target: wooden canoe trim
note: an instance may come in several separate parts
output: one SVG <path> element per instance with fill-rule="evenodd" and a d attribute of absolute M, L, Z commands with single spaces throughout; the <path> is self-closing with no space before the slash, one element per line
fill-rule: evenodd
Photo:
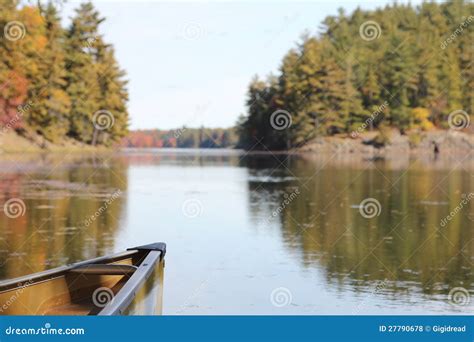
<path fill-rule="evenodd" d="M 133 300 L 137 292 L 154 271 L 157 263 L 162 262 L 162 258 L 163 252 L 160 250 L 150 250 L 143 261 L 140 264 L 138 268 L 116 295 L 111 302 L 108 303 L 97 315 L 122 315 Z"/>
<path fill-rule="evenodd" d="M 76 267 L 70 270 L 69 273 L 73 273 L 93 275 L 126 275 L 130 276 L 137 270 L 137 266 L 121 264 L 92 264 L 86 265 Z"/>
<path fill-rule="evenodd" d="M 70 271 L 75 268 L 88 265 L 95 264 L 100 263 L 98 264 L 112 263 L 131 256 L 140 254 L 138 250 L 129 250 L 124 252 L 118 253 L 111 256 L 107 256 L 91 259 L 84 261 L 65 266 L 63 266 L 49 270 L 44 271 L 33 274 L 20 277 L 3 281 L 0 281 L 0 292 L 11 290 L 13 288 L 17 288 L 20 284 L 24 284 L 28 283 L 32 284 L 50 280 L 50 279 L 63 276 Z"/>

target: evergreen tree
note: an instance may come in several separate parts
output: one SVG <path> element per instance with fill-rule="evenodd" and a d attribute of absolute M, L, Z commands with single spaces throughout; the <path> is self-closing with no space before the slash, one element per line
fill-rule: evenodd
<path fill-rule="evenodd" d="M 50 141 L 59 142 L 67 135 L 84 143 L 110 144 L 120 139 L 127 133 L 128 117 L 126 105 L 128 98 L 124 73 L 116 61 L 112 46 L 106 44 L 97 29 L 104 20 L 90 3 L 83 4 L 77 9 L 71 25 L 66 32 L 61 25 L 61 19 L 52 0 L 38 1 L 36 6 L 32 5 L 21 6 L 17 0 L 1 0 L 0 13 L 0 124 L 6 128 L 11 128 L 22 134 L 39 134 Z M 114 125 L 106 131 L 97 132 L 93 124 L 94 115 L 97 111 L 106 109 L 114 114 Z"/>
<path fill-rule="evenodd" d="M 67 35 L 66 50 L 67 92 L 71 100 L 71 104 L 70 125 L 68 135 L 80 141 L 88 143 L 92 142 L 94 131 L 94 125 L 93 121 L 94 115 L 97 111 L 101 110 L 99 103 L 100 95 L 100 89 L 98 79 L 98 72 L 95 58 L 97 53 L 96 49 L 102 39 L 98 31 L 98 27 L 103 20 L 90 2 L 81 5 L 77 11 Z"/>
<path fill-rule="evenodd" d="M 40 7 L 41 14 L 43 18 L 44 36 L 46 43 L 44 48 L 41 52 L 41 57 L 36 75 L 37 79 L 33 82 L 34 86 L 31 91 L 34 104 L 29 114 L 29 125 L 37 132 L 50 141 L 57 141 L 66 135 L 68 130 L 70 106 L 70 100 L 65 90 L 66 84 L 64 41 L 64 32 L 60 23 L 60 18 L 56 9 L 52 3 L 49 1 L 45 7 Z"/>
<path fill-rule="evenodd" d="M 396 3 L 374 11 L 364 11 L 357 8 L 350 16 L 340 10 L 337 16 L 330 16 L 323 21 L 322 32 L 318 36 L 304 35 L 302 41 L 283 58 L 278 84 L 272 85 L 252 82 L 249 89 L 250 106 L 246 117 L 238 123 L 240 140 L 248 142 L 255 141 L 255 132 L 274 149 L 303 144 L 319 135 L 346 134 L 362 126 L 369 130 L 381 126 L 396 127 L 402 132 L 411 129 L 432 129 L 435 125 L 439 128 L 447 128 L 447 117 L 450 112 L 460 109 L 472 113 L 474 102 L 472 91 L 474 87 L 473 48 L 474 26 L 471 22 L 474 11 L 474 4 L 463 0 L 455 0 L 444 3 L 424 2 L 416 8 L 410 5 Z M 290 140 L 290 144 L 282 144 L 282 132 L 276 135 L 265 124 L 263 119 L 274 107 L 287 109 L 292 114 L 293 124 L 290 130 L 285 130 L 286 138 Z M 263 90 L 273 96 L 260 96 L 256 104 L 253 98 Z M 371 32 L 366 32 L 361 28 L 367 24 L 371 25 Z"/>
<path fill-rule="evenodd" d="M 128 114 L 126 106 L 128 99 L 128 94 L 126 89 L 125 72 L 121 70 L 115 58 L 113 48 L 104 44 L 100 44 L 97 48 L 96 64 L 99 77 L 98 82 L 100 91 L 99 102 L 101 108 L 108 111 L 112 116 L 113 123 L 105 129 L 98 131 L 96 127 L 94 134 L 95 139 L 94 144 L 98 142 L 107 144 L 108 143 L 117 141 L 128 133 Z"/>

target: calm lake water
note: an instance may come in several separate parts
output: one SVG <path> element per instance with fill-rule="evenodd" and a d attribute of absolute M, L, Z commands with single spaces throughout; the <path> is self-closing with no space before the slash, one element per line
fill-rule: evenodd
<path fill-rule="evenodd" d="M 469 194 L 474 192 L 474 163 L 472 159 L 440 160 L 425 159 L 370 162 L 360 158 L 318 157 L 261 154 L 245 155 L 236 151 L 204 151 L 141 150 L 101 155 L 13 155 L 0 157 L 0 205 L 15 197 L 25 202 L 26 209 L 23 216 L 11 218 L 0 210 L 0 279 L 6 279 L 152 242 L 163 241 L 168 244 L 165 274 L 164 314 L 473 314 L 474 298 L 468 302 L 474 291 L 474 198 L 470 200 Z M 364 211 L 361 201 L 371 199 L 373 206 Z M 111 203 L 105 211 L 101 210 L 107 200 Z M 454 212 L 450 220 L 442 220 Z"/>

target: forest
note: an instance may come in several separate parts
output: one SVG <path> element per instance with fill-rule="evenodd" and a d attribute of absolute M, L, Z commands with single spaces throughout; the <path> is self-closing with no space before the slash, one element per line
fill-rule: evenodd
<path fill-rule="evenodd" d="M 236 146 L 238 139 L 237 133 L 234 128 L 220 129 L 222 128 L 191 128 L 184 127 L 173 130 L 139 130 L 131 131 L 127 137 L 122 140 L 122 147 L 151 148 L 213 148 L 231 148 Z"/>
<path fill-rule="evenodd" d="M 298 147 L 317 137 L 337 135 L 346 135 L 351 138 L 357 138 L 361 132 L 373 130 L 382 134 L 388 130 L 397 129 L 403 134 L 411 130 L 426 131 L 434 129 L 447 129 L 454 113 L 453 123 L 458 129 L 466 128 L 474 111 L 474 73 L 473 69 L 474 53 L 474 4 L 468 1 L 456 0 L 442 3 L 425 2 L 417 7 L 407 4 L 395 4 L 373 11 L 355 10 L 350 16 L 341 9 L 337 15 L 326 17 L 317 34 L 304 33 L 297 45 L 286 54 L 277 73 L 263 78 L 256 76 L 249 85 L 246 103 L 248 109 L 246 114 L 240 117 L 237 126 L 239 137 L 238 146 L 247 149 L 285 149 Z"/>
<path fill-rule="evenodd" d="M 54 143 L 60 143 L 66 139 L 92 145 L 113 145 L 128 133 L 128 117 L 127 106 L 128 96 L 126 75 L 117 62 L 113 46 L 107 43 L 99 32 L 99 26 L 105 21 L 90 2 L 79 5 L 68 27 L 62 26 L 58 8 L 58 2 L 46 2 L 38 1 L 36 5 L 20 5 L 17 0 L 0 0 L 0 123 L 3 127 L 0 134 L 10 130 L 27 137 L 36 135 Z"/>

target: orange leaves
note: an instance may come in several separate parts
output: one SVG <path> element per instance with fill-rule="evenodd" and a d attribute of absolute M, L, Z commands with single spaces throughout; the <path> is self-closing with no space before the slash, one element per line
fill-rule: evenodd
<path fill-rule="evenodd" d="M 14 71 L 9 71 L 4 75 L 7 77 L 0 77 L 0 96 L 3 98 L 8 99 L 11 104 L 16 105 L 20 105 L 27 95 L 28 84 L 28 80 L 23 76 Z"/>
<path fill-rule="evenodd" d="M 45 22 L 39 11 L 37 7 L 24 6 L 19 12 L 20 21 L 25 25 L 26 29 L 25 41 L 23 42 L 27 49 L 31 49 L 37 52 L 43 51 L 47 45 L 47 39 L 45 35 Z"/>
<path fill-rule="evenodd" d="M 19 10 L 19 16 L 23 22 L 29 29 L 34 30 L 35 30 L 44 26 L 44 20 L 39 11 L 37 7 L 25 6 Z"/>

